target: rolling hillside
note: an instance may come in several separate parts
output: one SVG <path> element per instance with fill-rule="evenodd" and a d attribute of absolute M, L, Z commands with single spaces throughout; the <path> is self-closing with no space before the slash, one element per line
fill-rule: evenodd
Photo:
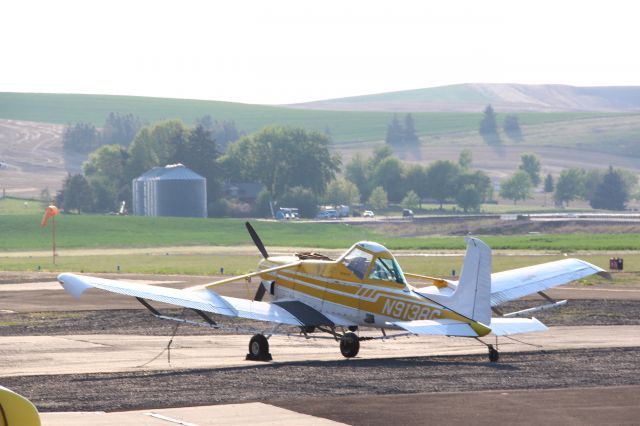
<path fill-rule="evenodd" d="M 388 124 L 394 113 L 374 111 L 323 111 L 209 101 L 116 96 L 0 93 L 0 186 L 8 195 L 35 197 L 46 187 L 53 194 L 59 189 L 66 174 L 79 172 L 86 155 L 63 154 L 61 139 L 63 124 L 89 121 L 101 127 L 108 112 L 134 113 L 150 123 L 163 119 L 178 118 L 191 125 L 196 117 L 208 114 L 219 120 L 234 120 L 240 130 L 250 133 L 270 124 L 294 125 L 323 132 L 328 128 L 334 141 L 334 148 L 345 163 L 358 152 L 368 156 L 373 148 L 383 142 Z M 517 143 L 505 137 L 500 147 L 488 147 L 477 132 L 481 112 L 413 112 L 415 124 L 422 144 L 409 150 L 399 149 L 398 153 L 404 161 L 426 164 L 439 159 L 456 159 L 462 149 L 469 148 L 474 152 L 474 166 L 487 172 L 495 179 L 501 180 L 516 168 L 522 152 L 533 152 L 540 155 L 545 171 L 557 175 L 565 167 L 601 168 L 610 165 L 640 172 L 637 159 L 640 155 L 640 113 L 574 112 L 527 112 L 518 114 L 525 141 Z M 457 102 L 461 99 L 483 106 L 489 95 L 472 90 L 468 84 L 448 88 L 439 88 L 402 94 L 385 94 L 386 100 L 396 102 L 417 99 L 426 92 L 432 100 Z M 379 95 L 372 95 L 366 99 L 355 99 L 363 105 L 371 104 Z M 505 113 L 498 113 L 498 122 L 502 123 Z"/>
<path fill-rule="evenodd" d="M 488 104 L 492 104 L 497 111 L 504 112 L 581 112 L 640 112 L 640 87 L 577 87 L 565 85 L 484 84 L 461 84 L 455 85 L 352 97 L 289 105 L 292 107 L 304 109 L 357 111 L 418 111 L 463 112 L 478 111 Z"/>
<path fill-rule="evenodd" d="M 280 107 L 212 101 L 99 95 L 0 93 L 0 119 L 6 119 L 57 124 L 88 122 L 101 126 L 109 112 L 132 113 L 151 123 L 159 120 L 178 118 L 191 125 L 196 118 L 208 114 L 219 120 L 235 120 L 237 127 L 248 134 L 270 124 L 281 124 L 299 126 L 312 130 L 324 131 L 328 128 L 335 143 L 372 141 L 384 139 L 388 123 L 394 114 L 390 112 L 362 111 L 349 112 L 305 110 Z M 473 112 L 419 112 L 413 114 L 417 131 L 421 135 L 430 135 L 476 131 L 484 104 Z M 562 113 L 524 113 L 519 115 L 520 123 L 525 125 L 557 122 L 606 116 L 611 114 L 581 112 Z"/>

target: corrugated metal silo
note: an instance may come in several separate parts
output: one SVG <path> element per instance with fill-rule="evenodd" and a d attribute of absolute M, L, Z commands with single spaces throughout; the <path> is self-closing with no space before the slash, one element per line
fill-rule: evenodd
<path fill-rule="evenodd" d="M 157 167 L 150 170 L 133 181 L 133 203 L 135 215 L 159 216 L 196 217 L 207 217 L 206 179 L 180 164 Z"/>

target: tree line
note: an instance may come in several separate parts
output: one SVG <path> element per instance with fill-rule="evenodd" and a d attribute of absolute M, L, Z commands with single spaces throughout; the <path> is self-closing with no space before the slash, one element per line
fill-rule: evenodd
<path fill-rule="evenodd" d="M 568 207 L 570 202 L 577 200 L 587 200 L 592 208 L 620 211 L 624 210 L 638 183 L 638 178 L 634 173 L 610 166 L 605 170 L 601 169 L 587 170 L 576 168 L 564 169 L 555 181 L 551 174 L 547 174 L 544 180 L 542 189 L 545 194 L 551 194 L 554 201 L 558 207 Z M 523 154 L 517 171 L 501 183 L 500 196 L 515 203 L 531 198 L 533 189 L 539 186 L 542 182 L 540 174 L 541 168 L 540 160 L 533 154 Z"/>
<path fill-rule="evenodd" d="M 91 123 L 83 122 L 67 125 L 63 130 L 62 138 L 63 148 L 67 153 L 77 153 L 88 154 L 102 146 L 115 144 L 125 146 L 129 146 L 141 128 L 147 125 L 140 117 L 130 113 L 119 113 L 109 112 L 101 129 Z M 200 126 L 212 133 L 220 152 L 224 152 L 229 144 L 239 139 L 242 134 L 237 128 L 234 121 L 214 120 L 209 114 L 195 119 L 195 126 Z"/>
<path fill-rule="evenodd" d="M 130 206 L 132 195 L 132 180 L 154 167 L 170 164 L 181 163 L 207 179 L 207 196 L 210 214 L 216 216 L 232 214 L 241 207 L 233 200 L 225 200 L 223 196 L 223 182 L 261 182 L 265 188 L 264 194 L 260 194 L 259 201 L 284 202 L 293 195 L 303 195 L 316 200 L 323 195 L 328 184 L 340 169 L 340 159 L 329 151 L 330 141 L 324 134 L 291 127 L 269 127 L 230 143 L 224 155 L 220 152 L 214 131 L 207 124 L 210 120 L 205 118 L 192 127 L 188 127 L 179 120 L 170 120 L 141 128 L 129 146 L 115 144 L 102 146 L 90 154 L 88 161 L 84 164 L 82 174 L 68 176 L 56 198 L 57 203 L 66 211 L 93 212 L 114 211 L 123 200 Z M 233 135 L 235 126 L 227 126 L 226 131 Z M 219 128 L 226 128 L 223 123 Z M 258 204 L 263 208 L 264 202 Z"/>
<path fill-rule="evenodd" d="M 457 162 L 440 159 L 426 166 L 401 162 L 387 143 L 367 156 L 356 154 L 344 167 L 338 155 L 331 152 L 331 143 L 327 134 L 294 127 L 272 126 L 250 135 L 244 135 L 236 129 L 233 122 L 219 122 L 207 116 L 199 118 L 191 128 L 178 120 L 170 120 L 141 127 L 128 144 L 117 143 L 100 146 L 90 154 L 81 174 L 68 176 L 56 198 L 59 205 L 67 211 L 98 212 L 115 211 L 123 200 L 131 205 L 131 181 L 153 167 L 182 163 L 207 179 L 208 210 L 211 216 L 242 215 L 270 216 L 273 206 L 298 207 L 305 217 L 315 216 L 318 204 L 360 204 L 383 210 L 390 202 L 409 208 L 421 207 L 423 200 L 435 201 L 442 207 L 445 202 L 455 202 L 464 212 L 478 210 L 481 204 L 493 199 L 493 185 L 487 173 L 472 168 L 472 152 L 467 149 L 461 151 Z M 635 174 L 615 169 L 592 171 L 570 169 L 563 171 L 555 182 L 550 174 L 542 182 L 540 160 L 534 154 L 523 154 L 518 169 L 501 184 L 500 196 L 516 203 L 531 197 L 533 189 L 543 184 L 545 193 L 552 193 L 557 204 L 564 206 L 576 199 L 587 199 L 594 208 L 623 209 L 637 181 Z M 264 188 L 250 212 L 239 200 L 224 198 L 223 189 L 224 182 L 259 182 Z M 121 124 L 133 118 L 129 115 L 110 114 L 106 121 L 111 122 L 109 134 L 127 135 L 129 126 Z M 220 145 L 226 145 L 224 153 Z"/>
<path fill-rule="evenodd" d="M 140 118 L 132 114 L 115 113 L 111 112 L 106 118 L 103 127 L 99 129 L 91 123 L 78 123 L 65 126 L 62 137 L 63 149 L 69 153 L 89 153 L 104 145 L 116 144 L 128 146 L 144 123 Z"/>
<path fill-rule="evenodd" d="M 484 172 L 471 169 L 472 155 L 470 150 L 463 150 L 457 163 L 447 160 L 438 160 L 425 167 L 419 164 L 405 165 L 394 155 L 392 149 L 386 145 L 379 148 L 368 158 L 357 155 L 345 166 L 345 179 L 355 185 L 360 195 L 360 202 L 369 204 L 374 208 L 384 208 L 389 203 L 398 203 L 408 208 L 420 207 L 423 199 L 432 199 L 441 205 L 448 200 L 454 200 L 464 211 L 477 210 L 481 203 L 492 198 L 492 186 L 490 178 Z"/>

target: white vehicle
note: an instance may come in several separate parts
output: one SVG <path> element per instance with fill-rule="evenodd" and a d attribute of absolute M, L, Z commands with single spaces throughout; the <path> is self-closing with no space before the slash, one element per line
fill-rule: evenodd
<path fill-rule="evenodd" d="M 371 217 L 371 218 L 375 217 L 374 213 L 370 210 L 366 210 L 365 212 L 364 210 L 363 217 Z"/>
<path fill-rule="evenodd" d="M 337 210 L 332 209 L 330 210 L 324 210 L 318 213 L 317 218 L 320 219 L 338 219 L 339 216 Z"/>

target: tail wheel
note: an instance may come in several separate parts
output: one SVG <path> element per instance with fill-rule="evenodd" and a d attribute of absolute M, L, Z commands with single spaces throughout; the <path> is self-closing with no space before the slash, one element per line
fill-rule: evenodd
<path fill-rule="evenodd" d="M 359 351 L 360 345 L 358 336 L 352 332 L 348 332 L 343 335 L 340 340 L 340 350 L 343 356 L 347 358 L 351 358 L 356 356 Z"/>
<path fill-rule="evenodd" d="M 498 362 L 499 358 L 499 352 L 492 346 L 494 345 L 488 345 L 488 349 L 489 353 L 488 354 L 490 362 L 493 363 Z"/>
<path fill-rule="evenodd" d="M 260 334 L 255 334 L 251 339 L 249 343 L 249 352 L 247 355 L 246 359 L 249 360 L 268 361 L 272 359 L 271 355 L 269 352 L 269 344 L 267 339 L 264 335 Z"/>

